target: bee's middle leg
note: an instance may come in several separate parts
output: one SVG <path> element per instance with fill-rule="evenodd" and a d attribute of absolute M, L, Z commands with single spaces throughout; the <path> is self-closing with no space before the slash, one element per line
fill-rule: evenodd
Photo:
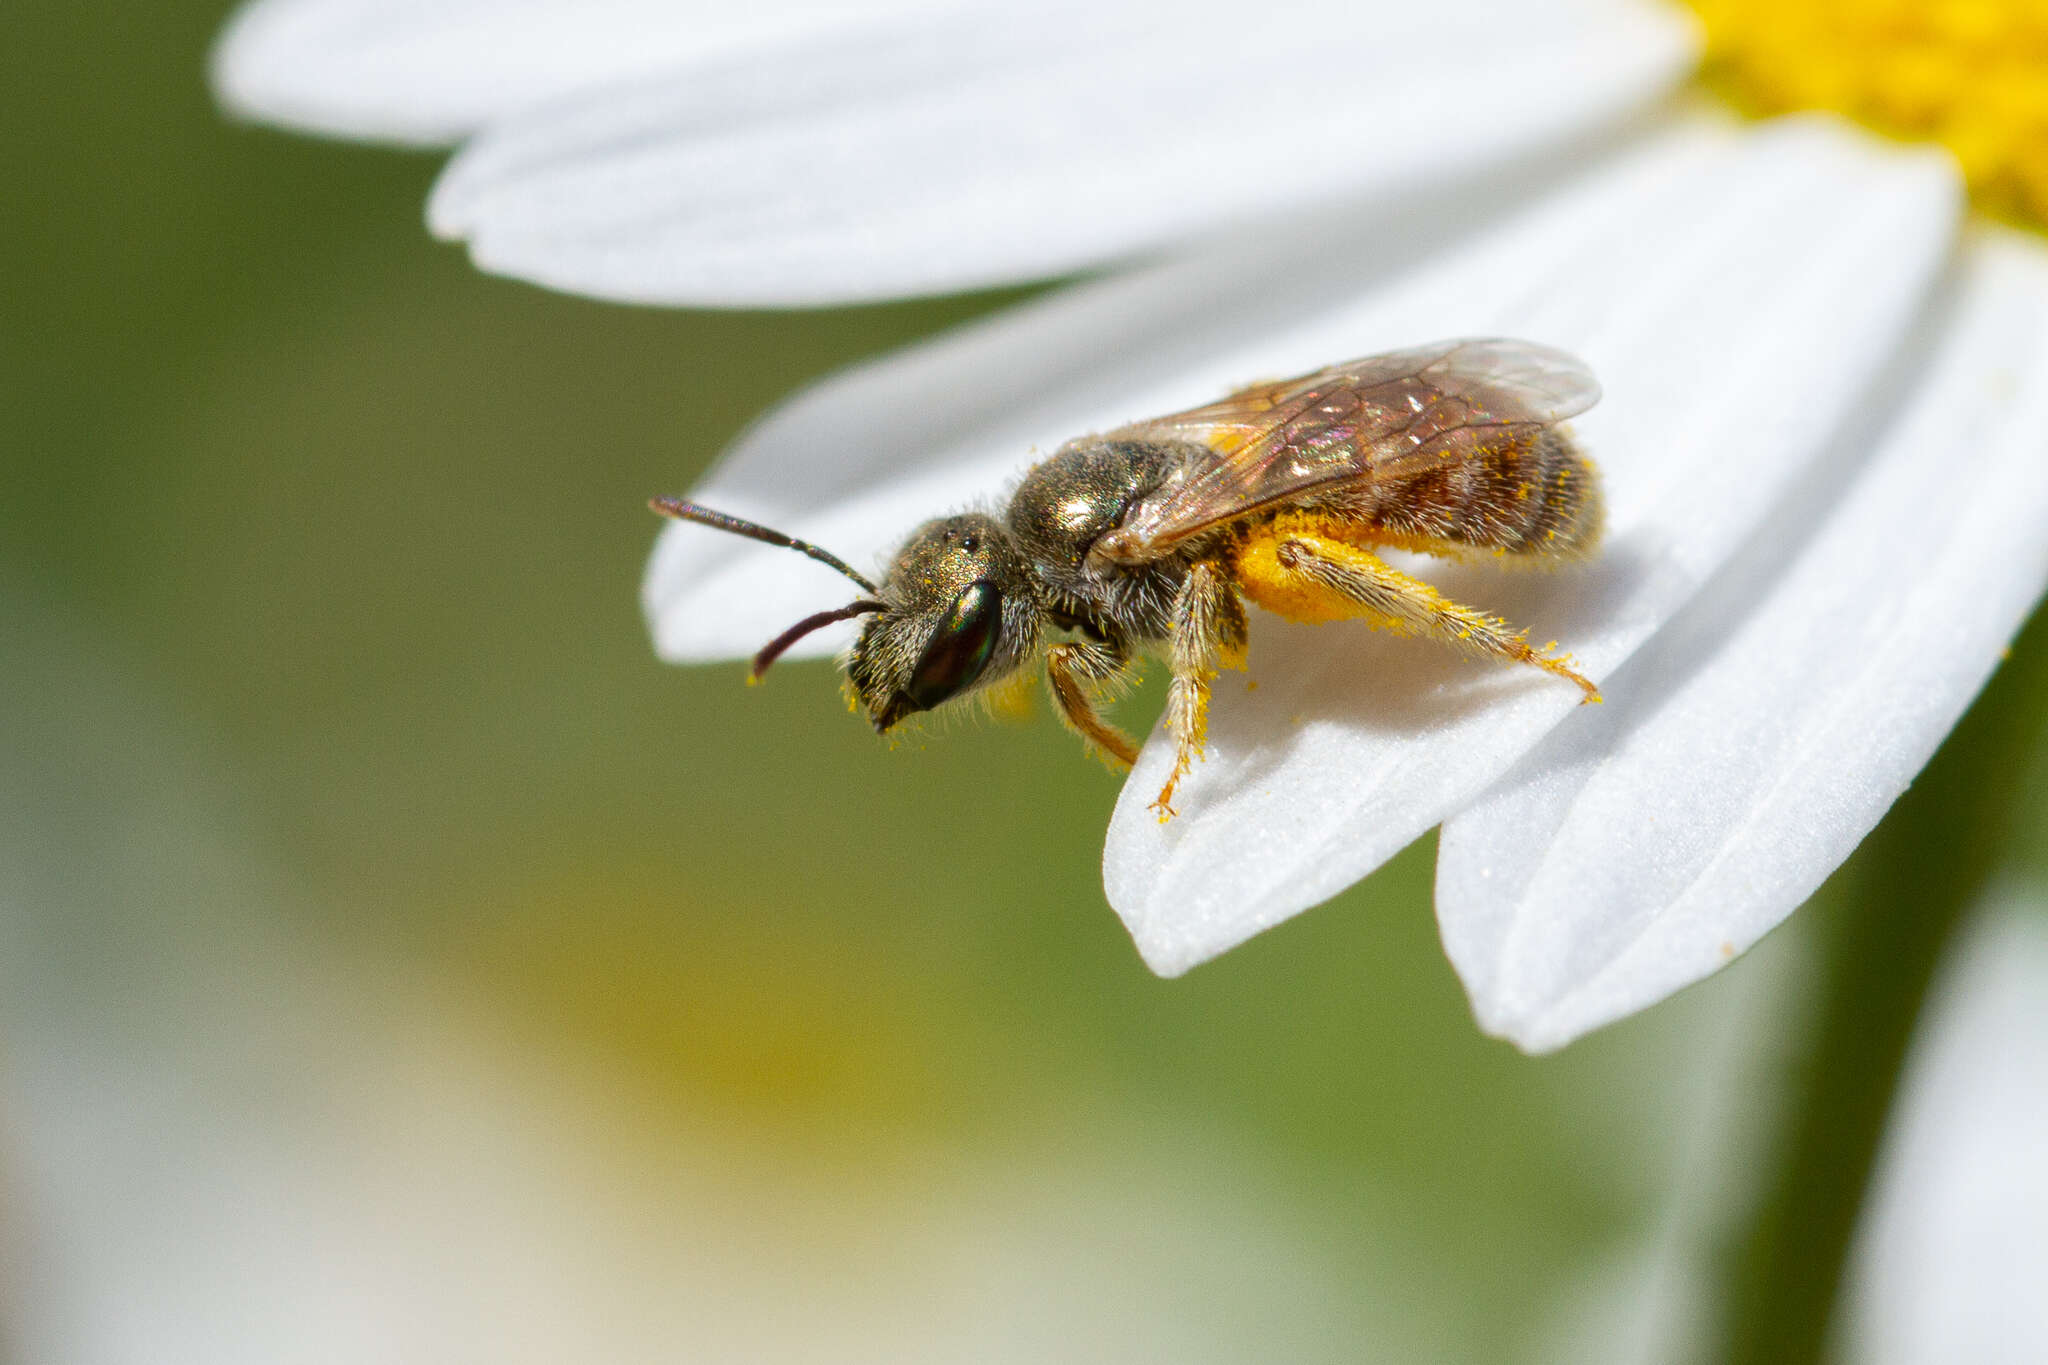
<path fill-rule="evenodd" d="M 1310 621 L 1358 617 L 1398 632 L 1420 634 L 1469 651 L 1540 668 L 1580 687 L 1589 703 L 1602 699 L 1595 684 L 1571 668 L 1569 658 L 1552 656 L 1529 645 L 1525 633 L 1498 617 L 1450 600 L 1427 583 L 1400 572 L 1368 550 L 1307 527 L 1282 525 L 1247 543 L 1239 557 L 1238 573 L 1252 599 L 1288 617 Z"/>
<path fill-rule="evenodd" d="M 1204 750 L 1210 685 L 1220 665 L 1242 667 L 1247 630 L 1243 608 L 1225 571 L 1219 564 L 1199 562 L 1192 566 L 1175 599 L 1170 646 L 1171 679 L 1165 713 L 1165 727 L 1175 743 L 1175 764 L 1165 784 L 1150 807 L 1164 822 L 1175 814 L 1171 801 L 1179 782 Z"/>

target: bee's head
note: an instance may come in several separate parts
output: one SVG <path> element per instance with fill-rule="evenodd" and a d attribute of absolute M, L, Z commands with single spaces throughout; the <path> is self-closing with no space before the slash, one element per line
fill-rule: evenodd
<path fill-rule="evenodd" d="M 1028 567 L 1005 529 L 995 519 L 979 514 L 961 514 L 929 522 L 915 532 L 899 552 L 877 593 L 881 608 L 870 617 L 844 664 L 854 698 L 880 733 L 910 714 L 932 709 L 1011 675 L 1036 646 L 1039 615 Z"/>
<path fill-rule="evenodd" d="M 983 514 L 961 514 L 929 522 L 910 536 L 879 587 L 823 548 L 751 522 L 679 498 L 656 498 L 650 504 L 656 512 L 800 552 L 839 571 L 868 594 L 842 608 L 805 617 L 763 648 L 753 660 L 752 674 L 757 680 L 791 645 L 821 627 L 860 616 L 870 617 L 843 664 L 854 699 L 881 733 L 908 715 L 934 708 L 1014 673 L 1038 645 L 1039 610 L 1029 567 L 1002 524 Z"/>

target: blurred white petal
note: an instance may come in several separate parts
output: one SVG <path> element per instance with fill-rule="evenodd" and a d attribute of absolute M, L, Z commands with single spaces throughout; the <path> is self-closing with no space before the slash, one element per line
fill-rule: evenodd
<path fill-rule="evenodd" d="M 1494 0 L 1447 0 L 1429 5 L 1282 0 L 1258 8 L 1216 1 L 1181 6 L 1087 5 L 1065 12 L 998 6 L 930 20 L 913 39 L 871 27 L 819 34 L 765 57 L 757 49 L 693 63 L 494 123 L 458 156 L 437 188 L 429 215 L 437 233 L 468 239 L 482 267 L 572 291 L 638 302 L 749 305 L 825 304 L 955 290 L 1060 274 L 1303 206 L 1362 200 L 1481 171 L 1612 124 L 1682 80 L 1697 53 L 1693 27 L 1674 10 L 1626 0 L 1576 0 L 1540 8 Z"/>
<path fill-rule="evenodd" d="M 1868 1365 L 1913 1365 L 1933 1361 L 1967 1361 L 1974 1365 L 2033 1365 L 2048 1358 L 2048 901 L 2037 892 L 1990 908 L 1945 969 L 1911 1059 L 1858 1240 L 1847 1297 L 1850 1358 Z"/>
<path fill-rule="evenodd" d="M 1942 156 L 1892 150 L 1831 123 L 1801 120 L 1743 136 L 1702 134 L 1627 162 L 1382 294 L 1333 313 L 1315 336 L 1326 357 L 1442 334 L 1513 334 L 1558 344 L 1589 359 L 1607 389 L 1603 403 L 1576 425 L 1605 474 L 1611 534 L 1595 563 L 1554 575 L 1510 577 L 1489 566 L 1428 574 L 1453 597 L 1482 604 L 1569 646 L 1589 676 L 1604 679 L 1702 586 L 1825 449 L 1907 327 L 1949 245 L 1959 206 L 1954 170 Z M 1106 890 L 1153 969 L 1175 975 L 1349 886 L 1485 788 L 1577 706 L 1577 692 L 1553 681 L 1347 626 L 1298 626 L 1261 616 L 1254 623 L 1250 663 L 1256 693 L 1227 674 L 1218 686 L 1207 759 L 1184 785 L 1180 817 L 1163 826 L 1145 809 L 1171 762 L 1164 742 L 1148 744 L 1113 816 L 1105 858 Z"/>
<path fill-rule="evenodd" d="M 427 145 L 453 143 L 486 124 L 550 99 L 706 62 L 758 60 L 781 44 L 821 34 L 876 27 L 959 5 L 943 0 L 751 0 L 743 5 L 702 0 L 286 0 L 256 0 L 238 12 L 221 37 L 212 61 L 215 88 L 224 104 L 241 115 L 309 131 Z"/>
<path fill-rule="evenodd" d="M 1633 1238 L 1615 1238 L 1607 1262 L 1569 1273 L 1550 1322 L 1533 1333 L 1530 1360 L 1560 1365 L 1667 1365 L 1712 1359 L 1701 1347 L 1719 1339 L 1718 1300 L 1726 1291 L 1728 1246 L 1741 1236 L 1754 1214 L 1771 1170 L 1758 1156 L 1781 1135 L 1786 1041 L 1809 1023 L 1808 998 L 1816 969 L 1813 935 L 1795 925 L 1746 958 L 1742 968 L 1659 1012 L 1657 1027 L 1681 1029 L 1694 1040 L 1696 1060 L 1659 1114 L 1656 1130 L 1638 1130 L 1642 1143 L 1657 1152 L 1666 1172 L 1657 1212 Z"/>
<path fill-rule="evenodd" d="M 1615 678 L 1606 705 L 1574 713 L 1488 794 L 1444 825 L 1436 903 L 1447 951 L 1464 979 L 1483 1028 L 1544 1051 L 1641 1008 L 1714 971 L 1782 920 L 1847 856 L 1924 764 L 1989 675 L 2048 578 L 2048 471 L 2039 436 L 2048 426 L 2048 254 L 2033 239 L 1987 231 L 1972 242 L 1954 303 L 1937 317 L 1933 351 L 1921 354 L 1866 470 L 1854 472 L 1873 436 L 1859 429 L 1803 496 L 1791 500 L 1735 566 Z"/>

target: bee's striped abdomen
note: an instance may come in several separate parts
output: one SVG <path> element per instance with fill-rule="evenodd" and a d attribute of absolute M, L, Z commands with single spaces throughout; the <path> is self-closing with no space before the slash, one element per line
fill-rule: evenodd
<path fill-rule="evenodd" d="M 1389 542 L 1424 551 L 1438 546 L 1489 549 L 1508 555 L 1580 557 L 1596 548 L 1602 528 L 1603 508 L 1597 471 L 1565 431 L 1548 427 L 1531 438 L 1423 473 L 1384 494 L 1370 520 Z"/>

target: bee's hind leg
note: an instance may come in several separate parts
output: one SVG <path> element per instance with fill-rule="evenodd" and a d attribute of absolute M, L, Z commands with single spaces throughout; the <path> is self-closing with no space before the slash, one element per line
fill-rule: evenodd
<path fill-rule="evenodd" d="M 1386 629 L 1421 635 L 1499 660 L 1532 665 L 1580 687 L 1587 703 L 1602 700 L 1595 684 L 1571 668 L 1569 658 L 1553 657 L 1529 645 L 1523 632 L 1500 618 L 1449 600 L 1427 583 L 1400 572 L 1368 550 L 1318 531 L 1310 524 L 1281 522 L 1245 543 L 1238 560 L 1239 578 L 1254 601 L 1292 619 L 1315 621 L 1360 617 Z"/>
<path fill-rule="evenodd" d="M 1210 685 L 1219 666 L 1242 667 L 1247 630 L 1243 608 L 1222 566 L 1200 561 L 1192 566 L 1175 599 L 1170 646 L 1171 679 L 1165 713 L 1165 727 L 1175 743 L 1175 766 L 1151 807 L 1163 822 L 1176 814 L 1171 801 L 1178 784 L 1204 750 Z"/>

